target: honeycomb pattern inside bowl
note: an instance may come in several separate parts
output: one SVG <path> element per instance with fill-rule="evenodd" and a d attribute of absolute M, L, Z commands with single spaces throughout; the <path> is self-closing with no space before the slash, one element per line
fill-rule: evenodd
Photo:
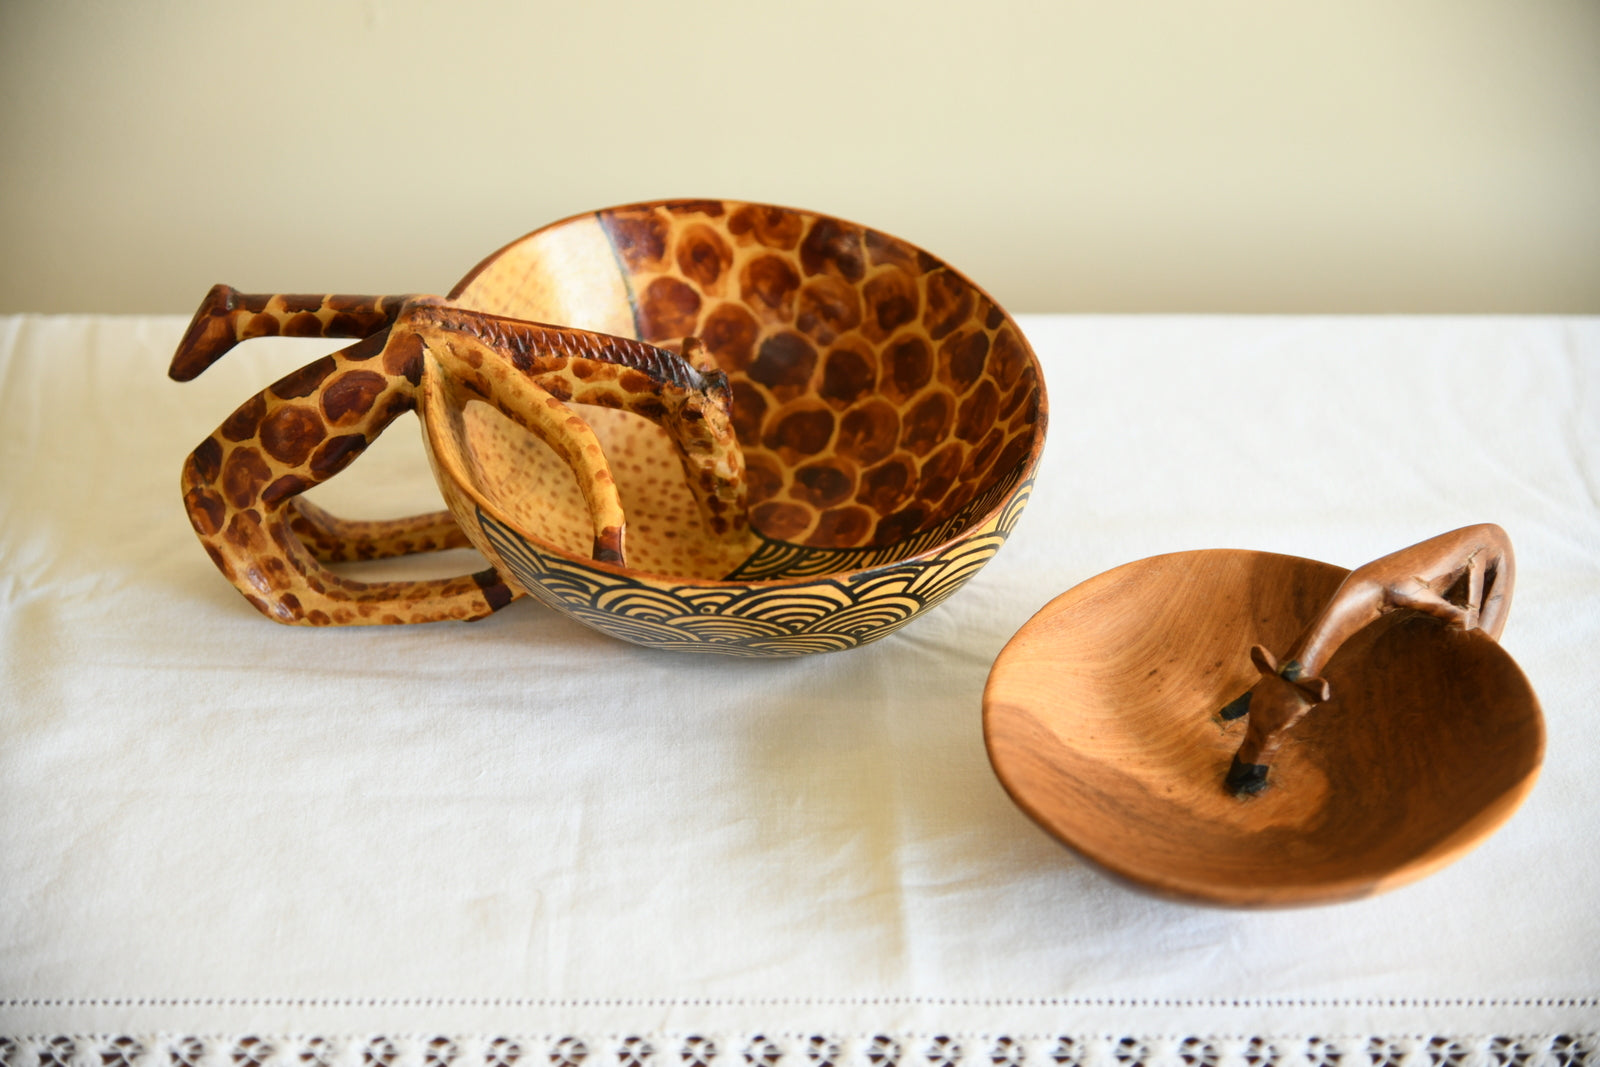
<path fill-rule="evenodd" d="M 577 216 L 524 237 L 486 259 L 450 296 L 456 303 L 479 310 L 627 335 L 675 349 L 683 337 L 698 336 L 731 379 L 736 430 L 748 468 L 751 526 L 761 541 L 833 558 L 839 569 L 895 561 L 942 542 L 998 503 L 1038 454 L 1045 426 L 1044 395 L 1035 358 L 1015 324 L 987 294 L 942 261 L 894 237 L 830 217 L 773 206 L 721 201 L 678 201 L 623 207 Z M 617 411 L 584 410 L 612 461 L 629 515 L 629 567 L 689 577 L 757 577 L 701 535 L 664 433 L 643 419 Z M 545 446 L 486 408 L 468 417 L 466 450 L 478 454 L 478 490 L 521 530 L 580 558 L 587 554 L 577 492 L 562 488 L 560 464 Z M 516 455 L 515 465 L 491 460 L 496 453 Z M 528 485 L 543 485 L 534 503 Z"/>

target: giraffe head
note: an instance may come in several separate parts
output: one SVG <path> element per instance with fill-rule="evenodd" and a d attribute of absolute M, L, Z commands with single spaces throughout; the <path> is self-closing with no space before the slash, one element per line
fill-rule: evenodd
<path fill-rule="evenodd" d="M 1251 648 L 1251 661 L 1262 676 L 1251 689 L 1221 709 L 1220 716 L 1225 722 L 1249 715 L 1246 736 L 1231 764 L 1226 781 L 1227 788 L 1235 795 L 1253 795 L 1265 788 L 1270 759 L 1281 743 L 1283 734 L 1291 728 L 1315 706 L 1330 699 L 1331 689 L 1325 679 L 1308 675 L 1299 661 L 1291 660 L 1281 664 L 1264 646 L 1256 645 Z"/>

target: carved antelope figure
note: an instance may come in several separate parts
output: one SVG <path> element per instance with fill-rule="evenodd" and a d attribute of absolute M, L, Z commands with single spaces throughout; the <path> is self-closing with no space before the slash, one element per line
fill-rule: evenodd
<path fill-rule="evenodd" d="M 1345 640 L 1381 616 L 1405 608 L 1428 614 L 1461 631 L 1478 629 L 1497 641 L 1507 617 L 1514 580 L 1514 557 L 1506 532 L 1493 523 L 1465 527 L 1424 541 L 1364 565 L 1349 574 L 1328 603 L 1280 659 L 1259 644 L 1250 649 L 1250 658 L 1262 676 L 1255 686 L 1220 710 L 1224 721 L 1249 715 L 1247 733 L 1225 777 L 1226 788 L 1236 796 L 1254 795 L 1265 788 L 1271 761 L 1290 729 L 1315 707 L 1331 698 L 1330 685 L 1320 673 Z"/>

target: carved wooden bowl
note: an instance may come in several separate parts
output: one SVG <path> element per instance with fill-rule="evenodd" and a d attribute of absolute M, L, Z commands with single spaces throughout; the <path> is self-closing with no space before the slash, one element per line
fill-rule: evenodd
<path fill-rule="evenodd" d="M 453 306 L 635 338 L 676 351 L 683 337 L 699 337 L 732 384 L 734 425 L 748 470 L 750 538 L 741 544 L 706 534 L 670 441 L 657 425 L 630 412 L 573 404 L 601 440 L 628 516 L 626 567 L 591 559 L 592 522 L 565 463 L 551 449 L 490 406 L 431 385 L 422 405 L 430 450 L 447 503 L 470 539 L 512 583 L 579 621 L 624 640 L 672 649 L 771 657 L 844 649 L 884 636 L 950 594 L 996 552 L 1022 511 L 1044 440 L 1047 404 L 1037 359 L 1011 317 L 979 288 L 944 262 L 896 238 L 827 216 L 766 205 L 721 201 L 663 201 L 579 215 L 532 233 L 485 259 L 448 297 Z"/>
<path fill-rule="evenodd" d="M 1349 639 L 1324 671 L 1334 696 L 1300 724 L 1273 766 L 1273 786 L 1256 796 L 1234 797 L 1222 785 L 1246 725 L 1222 720 L 1218 711 L 1259 679 L 1246 651 L 1254 644 L 1286 648 L 1350 573 L 1333 565 L 1261 552 L 1207 550 L 1154 557 L 1103 573 L 1053 600 L 1013 637 L 993 666 L 984 697 L 984 730 L 993 768 L 1016 803 L 1053 836 L 1116 876 L 1155 893 L 1196 902 L 1240 906 L 1306 905 L 1362 897 L 1420 878 L 1459 857 L 1506 820 L 1532 786 L 1542 758 L 1545 730 L 1536 696 L 1510 655 L 1481 631 L 1462 633 L 1408 610 L 1387 615 Z"/>

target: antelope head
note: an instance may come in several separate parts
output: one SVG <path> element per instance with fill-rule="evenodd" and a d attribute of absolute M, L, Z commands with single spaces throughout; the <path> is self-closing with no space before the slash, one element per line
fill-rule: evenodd
<path fill-rule="evenodd" d="M 1257 645 L 1251 648 L 1251 660 L 1261 674 L 1260 680 L 1247 692 L 1221 709 L 1220 716 L 1226 722 L 1249 715 L 1246 736 L 1232 762 L 1226 780 L 1227 789 L 1235 795 L 1253 795 L 1265 788 L 1270 760 L 1282 741 L 1284 733 L 1291 728 L 1315 706 L 1331 698 L 1331 690 L 1325 679 L 1308 675 L 1300 661 L 1292 660 L 1282 664 L 1263 646 Z"/>

